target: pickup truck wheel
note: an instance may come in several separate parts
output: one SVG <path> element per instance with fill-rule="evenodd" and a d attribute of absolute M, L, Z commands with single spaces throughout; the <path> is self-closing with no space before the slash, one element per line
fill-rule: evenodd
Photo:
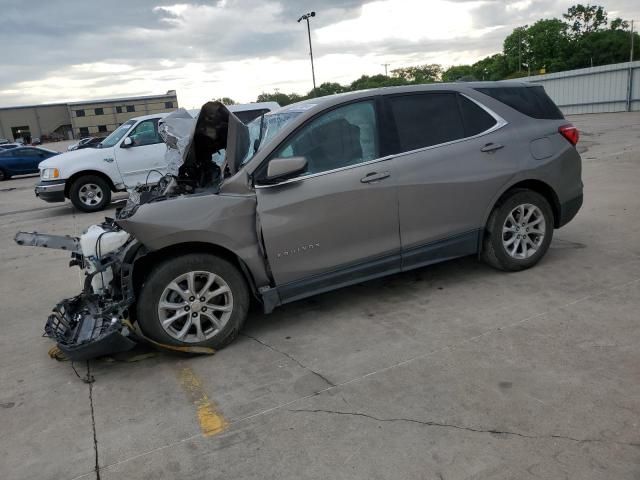
<path fill-rule="evenodd" d="M 111 202 L 111 191 L 106 181 L 101 177 L 94 175 L 87 175 L 79 178 L 74 181 L 70 189 L 70 199 L 74 206 L 80 210 L 86 212 L 94 212 L 102 210 Z"/>
<path fill-rule="evenodd" d="M 250 303 L 249 291 L 242 275 L 235 266 L 223 259 L 209 254 L 189 254 L 172 258 L 152 270 L 143 284 L 137 305 L 137 318 L 143 332 L 152 339 L 163 344 L 182 346 L 206 346 L 218 350 L 233 342 L 246 318 Z"/>
<path fill-rule="evenodd" d="M 554 226 L 554 219 L 553 212 L 547 200 L 537 192 L 525 189 L 516 189 L 495 208 L 490 216 L 485 233 L 482 252 L 482 259 L 492 267 L 506 271 L 517 271 L 532 267 L 544 256 L 548 249 L 552 239 Z"/>

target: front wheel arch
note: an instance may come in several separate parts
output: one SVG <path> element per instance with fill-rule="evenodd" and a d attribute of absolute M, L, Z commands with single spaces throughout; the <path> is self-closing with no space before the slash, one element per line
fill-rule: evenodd
<path fill-rule="evenodd" d="M 65 182 L 65 186 L 64 193 L 66 198 L 70 198 L 70 191 L 72 186 L 76 180 L 84 176 L 96 176 L 102 178 L 107 184 L 112 192 L 116 192 L 117 190 L 114 185 L 112 180 L 109 176 L 102 172 L 93 170 L 82 170 L 71 175 Z"/>
<path fill-rule="evenodd" d="M 197 253 L 214 255 L 229 261 L 241 271 L 254 298 L 259 300 L 259 292 L 254 277 L 244 261 L 234 252 L 226 248 L 219 245 L 200 242 L 187 242 L 173 245 L 154 251 L 150 251 L 139 256 L 134 260 L 132 281 L 135 296 L 138 298 L 142 284 L 149 273 L 157 264 L 169 258 L 190 253 Z"/>

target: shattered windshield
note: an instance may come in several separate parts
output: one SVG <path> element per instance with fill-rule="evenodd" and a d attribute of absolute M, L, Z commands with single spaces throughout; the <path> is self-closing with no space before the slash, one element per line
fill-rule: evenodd
<path fill-rule="evenodd" d="M 250 147 L 248 152 L 241 165 L 246 164 L 254 155 L 258 151 L 260 147 L 268 143 L 270 139 L 274 137 L 287 123 L 301 114 L 301 111 L 287 111 L 287 112 L 268 114 L 257 118 L 248 124 L 249 134 L 250 138 L 249 143 Z M 262 137 L 261 137 L 260 127 L 262 123 Z"/>
<path fill-rule="evenodd" d="M 134 119 L 126 122 L 121 125 L 116 130 L 103 140 L 100 144 L 102 148 L 107 147 L 112 147 L 116 145 L 124 136 L 131 127 L 136 123 Z"/>

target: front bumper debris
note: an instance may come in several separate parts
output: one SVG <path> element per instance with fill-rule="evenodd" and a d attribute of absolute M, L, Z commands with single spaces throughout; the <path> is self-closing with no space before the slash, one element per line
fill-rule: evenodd
<path fill-rule="evenodd" d="M 78 237 L 52 235 L 46 234 L 41 234 L 34 232 L 18 232 L 15 236 L 15 242 L 22 246 L 36 246 L 45 248 L 49 248 L 65 250 L 77 254 L 82 254 Z"/>
<path fill-rule="evenodd" d="M 54 339 L 60 349 L 69 359 L 77 361 L 89 359 L 130 350 L 136 345 L 134 334 L 125 322 L 123 315 L 123 309 L 118 306 L 107 306 L 95 295 L 87 295 L 83 293 L 73 298 L 64 300 L 57 305 L 49 316 L 44 328 L 44 336 Z"/>
<path fill-rule="evenodd" d="M 71 360 L 84 360 L 133 349 L 139 339 L 128 320 L 130 307 L 135 301 L 131 279 L 132 263 L 125 260 L 129 248 L 135 247 L 137 242 L 130 238 L 114 244 L 112 239 L 121 240 L 120 230 L 111 222 L 107 221 L 81 238 L 43 234 L 32 232 L 18 232 L 14 240 L 20 245 L 59 249 L 70 252 L 72 258 L 70 264 L 79 266 L 85 273 L 83 291 L 75 297 L 63 300 L 54 307 L 45 324 L 44 335 L 56 341 L 59 349 Z"/>

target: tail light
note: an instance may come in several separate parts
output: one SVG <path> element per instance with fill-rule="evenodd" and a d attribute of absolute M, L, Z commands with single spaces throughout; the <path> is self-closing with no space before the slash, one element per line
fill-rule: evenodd
<path fill-rule="evenodd" d="M 579 132 L 577 128 L 571 124 L 567 124 L 559 127 L 558 132 L 568 141 L 574 146 L 578 143 L 579 139 Z"/>

